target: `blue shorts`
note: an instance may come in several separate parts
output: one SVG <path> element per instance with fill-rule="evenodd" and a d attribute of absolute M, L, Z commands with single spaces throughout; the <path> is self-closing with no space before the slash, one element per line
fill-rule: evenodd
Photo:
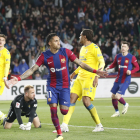
<path fill-rule="evenodd" d="M 111 90 L 112 93 L 114 94 L 118 93 L 122 95 L 124 95 L 126 90 L 128 87 L 130 83 L 131 82 L 125 83 L 127 82 L 121 83 L 114 82 L 114 84 Z"/>
<path fill-rule="evenodd" d="M 64 105 L 69 107 L 70 105 L 70 88 L 66 88 L 58 89 L 51 87 L 47 87 L 47 104 L 53 104 L 54 103 L 58 104 L 59 101 L 59 105 Z"/>

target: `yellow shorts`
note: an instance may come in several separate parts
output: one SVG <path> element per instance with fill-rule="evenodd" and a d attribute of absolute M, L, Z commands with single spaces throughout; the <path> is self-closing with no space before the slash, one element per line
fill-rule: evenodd
<path fill-rule="evenodd" d="M 93 101 L 95 96 L 96 90 L 97 89 L 93 87 L 93 82 L 94 78 L 90 79 L 86 79 L 86 80 L 79 79 L 75 79 L 75 80 L 71 88 L 71 93 L 74 93 L 78 95 L 79 96 L 78 100 L 80 101 L 81 100 L 83 96 L 87 96 L 91 98 L 91 101 Z"/>
<path fill-rule="evenodd" d="M 1 96 L 3 92 L 5 87 L 5 83 L 2 81 L 0 81 L 0 94 Z"/>

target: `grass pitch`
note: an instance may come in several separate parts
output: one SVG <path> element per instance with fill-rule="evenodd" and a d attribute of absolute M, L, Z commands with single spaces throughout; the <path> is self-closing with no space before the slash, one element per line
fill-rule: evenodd
<path fill-rule="evenodd" d="M 126 102 L 128 102 L 130 106 L 129 107 L 128 112 L 124 115 L 121 114 L 121 116 L 116 118 L 112 118 L 110 117 L 114 112 L 114 110 L 112 106 L 111 99 L 105 98 L 107 99 L 97 99 L 96 98 L 94 102 L 92 102 L 93 104 L 96 108 L 100 118 L 105 130 L 104 132 L 93 133 L 92 130 L 94 129 L 95 125 L 89 113 L 85 108 L 82 103 L 82 102 L 77 101 L 75 110 L 70 121 L 69 126 L 69 130 L 71 130 L 67 133 L 63 133 L 64 139 L 65 140 L 140 140 L 140 98 L 125 98 Z M 32 124 L 32 129 L 29 131 L 24 131 L 20 130 L 17 121 L 15 121 L 11 129 L 7 130 L 3 129 L 3 126 L 0 126 L 0 140 L 54 140 L 56 136 L 56 134 L 51 131 L 55 130 L 53 125 L 52 124 L 50 111 L 49 107 L 46 102 L 46 100 L 38 100 L 38 104 L 37 113 L 40 119 L 42 124 L 42 128 L 35 129 Z M 0 101 L 0 110 L 5 113 L 7 114 L 9 110 L 11 101 Z M 62 122 L 63 117 L 58 108 L 58 112 L 60 123 Z M 28 118 L 24 117 L 22 117 L 24 123 L 28 123 Z M 123 108 L 123 107 L 119 102 L 119 106 L 120 114 Z"/>

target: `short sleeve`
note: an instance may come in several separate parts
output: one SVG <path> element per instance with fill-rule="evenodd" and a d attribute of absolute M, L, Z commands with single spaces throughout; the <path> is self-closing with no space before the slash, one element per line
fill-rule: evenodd
<path fill-rule="evenodd" d="M 66 51 L 67 55 L 71 62 L 72 62 L 77 58 L 74 54 L 73 52 L 68 49 L 66 49 Z"/>
<path fill-rule="evenodd" d="M 10 52 L 7 50 L 4 55 L 5 57 L 4 56 L 5 61 L 4 59 L 5 63 L 6 64 L 10 64 L 10 60 L 11 56 L 10 57 Z"/>
<path fill-rule="evenodd" d="M 95 46 L 92 48 L 94 48 L 93 53 L 95 54 L 93 54 L 97 60 L 102 59 L 103 59 L 103 58 L 100 48 L 96 45 L 97 46 L 93 45 Z"/>
<path fill-rule="evenodd" d="M 44 64 L 44 56 L 42 52 L 41 54 L 36 61 L 36 63 L 38 66 L 42 66 L 40 65 Z"/>

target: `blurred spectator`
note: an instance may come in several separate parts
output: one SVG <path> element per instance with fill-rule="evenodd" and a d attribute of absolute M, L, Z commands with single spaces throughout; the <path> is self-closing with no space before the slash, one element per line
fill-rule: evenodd
<path fill-rule="evenodd" d="M 73 48 L 73 46 L 69 44 L 67 40 L 65 38 L 64 40 L 64 44 L 60 39 L 60 44 L 61 44 L 63 48 L 68 48 L 66 49 L 72 50 Z"/>
<path fill-rule="evenodd" d="M 20 75 L 24 73 L 25 71 L 29 69 L 29 67 L 25 61 L 25 59 L 22 59 L 22 60 L 18 67 L 19 67 L 19 73 Z"/>

